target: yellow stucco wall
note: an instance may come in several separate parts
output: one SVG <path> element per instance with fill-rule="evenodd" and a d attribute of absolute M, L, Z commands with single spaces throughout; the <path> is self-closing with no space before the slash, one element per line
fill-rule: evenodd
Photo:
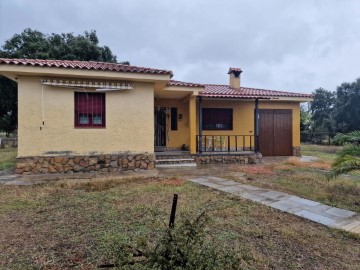
<path fill-rule="evenodd" d="M 19 138 L 18 157 L 39 156 L 57 152 L 69 151 L 73 154 L 82 154 L 116 153 L 128 151 L 135 153 L 145 152 L 154 153 L 154 121 L 153 116 L 154 104 L 153 83 L 146 83 L 136 82 L 134 90 L 106 92 L 106 128 L 74 128 L 74 95 L 75 89 L 58 88 L 44 85 L 44 106 L 45 124 L 41 131 L 42 121 L 42 95 L 40 77 L 19 76 L 18 80 Z"/>
<path fill-rule="evenodd" d="M 254 115 L 255 101 L 231 100 L 219 100 L 203 99 L 203 108 L 233 108 L 233 130 L 217 130 L 213 131 L 203 130 L 203 135 L 254 135 Z M 299 102 L 279 101 L 259 101 L 259 109 L 291 109 L 293 112 L 293 139 L 293 146 L 300 146 L 300 107 Z M 197 120 L 196 133 L 197 135 L 198 133 L 199 124 Z M 198 119 L 198 111 L 196 114 L 196 119 Z"/>

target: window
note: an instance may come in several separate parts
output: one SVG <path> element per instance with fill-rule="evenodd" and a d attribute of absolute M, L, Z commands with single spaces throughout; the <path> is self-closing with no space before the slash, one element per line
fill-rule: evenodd
<path fill-rule="evenodd" d="M 79 92 L 75 92 L 75 127 L 105 127 L 105 93 L 95 93 Z"/>
<path fill-rule="evenodd" d="M 171 130 L 176 130 L 178 129 L 177 120 L 177 108 L 171 108 Z"/>
<path fill-rule="evenodd" d="M 232 130 L 233 128 L 233 110 L 231 109 L 223 109 L 207 108 L 203 108 L 202 111 L 202 122 L 203 130 Z"/>

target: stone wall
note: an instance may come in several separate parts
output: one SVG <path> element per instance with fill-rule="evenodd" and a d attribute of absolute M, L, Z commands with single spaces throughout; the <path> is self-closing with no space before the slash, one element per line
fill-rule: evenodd
<path fill-rule="evenodd" d="M 301 146 L 295 146 L 297 147 L 293 147 L 293 156 L 301 156 L 300 147 Z"/>
<path fill-rule="evenodd" d="M 193 157 L 198 164 L 232 164 L 236 163 L 241 164 L 256 164 L 260 162 L 262 157 L 263 156 L 259 153 L 260 154 L 250 154 L 244 155 L 234 154 L 232 155 L 208 154 L 197 155 L 193 156 Z"/>
<path fill-rule="evenodd" d="M 18 158 L 15 172 L 18 174 L 30 174 L 53 173 L 67 173 L 90 172 L 115 172 L 140 169 L 151 170 L 155 168 L 155 159 L 154 154 L 139 154 L 135 155 L 125 154 L 120 155 L 107 155 L 85 156 L 57 156 L 35 157 Z"/>

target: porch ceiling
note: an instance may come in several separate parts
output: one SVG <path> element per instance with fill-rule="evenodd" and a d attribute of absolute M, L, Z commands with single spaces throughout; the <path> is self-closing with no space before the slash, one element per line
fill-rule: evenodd
<path fill-rule="evenodd" d="M 156 89 L 155 87 L 154 94 L 155 98 L 172 99 L 180 99 L 184 98 L 190 94 L 191 96 L 193 93 L 193 91 L 180 91 L 170 90 Z"/>

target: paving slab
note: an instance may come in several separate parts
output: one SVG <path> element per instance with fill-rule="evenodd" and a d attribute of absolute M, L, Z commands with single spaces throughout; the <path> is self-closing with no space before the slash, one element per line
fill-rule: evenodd
<path fill-rule="evenodd" d="M 239 186 L 233 185 L 235 186 L 228 186 L 219 188 L 219 190 L 226 192 L 232 193 L 236 193 L 244 191 L 244 189 Z"/>
<path fill-rule="evenodd" d="M 341 229 L 360 234 L 360 214 L 355 212 L 330 206 L 318 202 L 287 194 L 283 192 L 276 191 L 243 184 L 230 180 L 218 177 L 208 176 L 203 176 L 198 178 L 190 179 L 192 182 L 209 187 L 238 196 L 245 199 L 260 203 L 279 210 L 331 227 Z"/>
<path fill-rule="evenodd" d="M 269 205 L 271 207 L 278 209 L 278 210 L 287 211 L 291 209 L 299 209 L 298 205 L 297 204 L 285 201 L 277 201 Z M 303 209 L 299 210 L 300 211 Z"/>
<path fill-rule="evenodd" d="M 316 222 L 321 224 L 329 226 L 333 226 L 336 224 L 336 220 L 326 217 L 325 217 L 322 215 L 316 214 L 306 210 L 301 210 L 301 211 L 294 213 L 294 214 L 305 218 Z"/>
<path fill-rule="evenodd" d="M 340 217 L 346 218 L 354 216 L 357 213 L 355 213 L 351 211 L 338 208 L 333 207 L 329 209 L 324 212 Z"/>
<path fill-rule="evenodd" d="M 220 182 L 229 181 L 226 179 L 222 178 L 213 176 L 210 176 L 206 178 L 212 181 L 215 181 Z"/>
<path fill-rule="evenodd" d="M 258 187 L 257 187 L 249 185 L 241 184 L 240 186 L 245 189 L 249 190 L 260 191 L 264 190 L 264 191 L 266 190 Z"/>
<path fill-rule="evenodd" d="M 360 226 L 358 226 L 350 230 L 351 232 L 355 233 L 360 234 Z"/>
<path fill-rule="evenodd" d="M 238 193 L 239 196 L 243 198 L 258 202 L 262 203 L 266 200 L 268 199 L 262 196 L 257 195 L 253 193 L 245 192 L 241 192 L 243 193 Z M 268 203 L 272 203 L 274 202 L 270 202 Z"/>
<path fill-rule="evenodd" d="M 234 181 L 228 180 L 230 181 L 216 182 L 220 185 L 231 186 L 238 185 L 238 183 Z"/>
<path fill-rule="evenodd" d="M 197 183 L 208 182 L 208 179 L 204 178 L 196 178 L 194 179 L 190 179 L 190 181 Z"/>
<path fill-rule="evenodd" d="M 279 199 L 284 197 L 288 197 L 289 195 L 285 193 L 276 191 L 267 191 L 265 192 L 260 194 L 261 196 L 272 199 Z"/>
<path fill-rule="evenodd" d="M 315 206 L 320 205 L 320 203 L 306 199 L 295 196 L 291 196 L 287 199 L 289 200 L 297 203 L 302 205 L 311 206 Z"/>
<path fill-rule="evenodd" d="M 223 186 L 210 182 L 200 182 L 202 183 L 198 183 L 209 187 L 211 187 L 217 189 L 222 188 L 220 187 L 224 187 Z"/>

